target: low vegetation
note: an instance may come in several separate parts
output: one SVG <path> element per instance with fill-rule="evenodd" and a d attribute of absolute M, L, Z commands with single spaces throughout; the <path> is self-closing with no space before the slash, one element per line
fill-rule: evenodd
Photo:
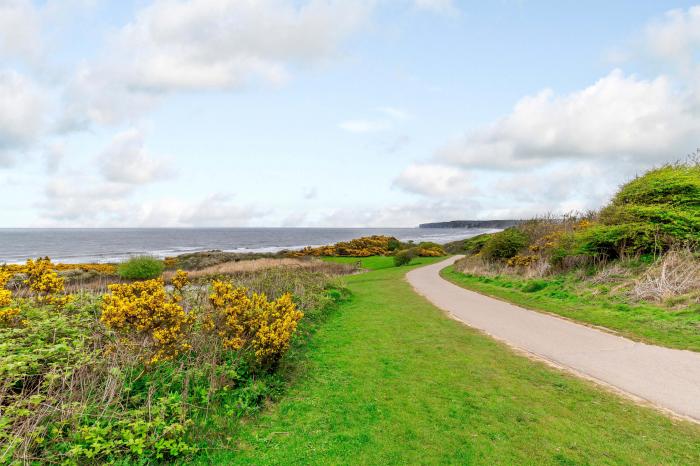
<path fill-rule="evenodd" d="M 435 243 L 429 242 L 422 242 L 418 244 L 411 242 L 404 243 L 393 237 L 376 235 L 374 236 L 362 237 L 346 242 L 340 242 L 333 245 L 323 246 L 314 248 L 308 247 L 298 251 L 287 252 L 291 257 L 313 256 L 336 257 L 356 257 L 387 256 L 394 255 L 404 250 L 411 249 L 413 255 L 423 257 L 435 257 L 444 256 L 445 252 L 441 246 Z"/>
<path fill-rule="evenodd" d="M 599 211 L 559 218 L 547 217 L 530 220 L 497 233 L 482 235 L 448 245 L 447 250 L 465 255 L 446 276 L 457 283 L 537 309 L 542 309 L 586 322 L 605 326 L 634 338 L 676 347 L 700 350 L 700 249 L 700 165 L 692 162 L 657 168 L 623 185 L 608 205 Z"/>
<path fill-rule="evenodd" d="M 236 275 L 219 274 L 218 279 L 192 285 L 186 272 L 180 271 L 171 276 L 169 288 L 161 278 L 112 284 L 104 296 L 89 292 L 68 294 L 54 264 L 47 259 L 27 262 L 20 277 L 26 292 L 19 297 L 6 288 L 10 281 L 18 279 L 15 272 L 0 267 L 0 463 L 91 464 L 107 462 L 149 464 L 188 458 L 209 447 L 210 433 L 260 410 L 267 400 L 281 394 L 291 364 L 286 357 L 291 345 L 299 344 L 317 321 L 343 294 L 335 278 L 323 272 L 278 267 L 249 270 Z"/>
<path fill-rule="evenodd" d="M 303 369 L 284 398 L 250 422 L 239 426 L 230 440 L 217 438 L 228 449 L 201 450 L 195 458 L 194 464 L 276 465 L 281 464 L 532 464 L 555 465 L 594 464 L 697 464 L 700 460 L 700 429 L 697 425 L 672 420 L 649 408 L 640 407 L 583 381 L 513 353 L 505 346 L 446 317 L 444 313 L 413 292 L 403 277 L 413 266 L 395 268 L 391 257 L 361 258 L 363 268 L 374 270 L 346 278 L 351 295 L 315 334 L 301 365 Z M 435 258 L 416 258 L 416 263 L 436 262 Z M 350 258 L 329 258 L 338 262 L 355 260 Z"/>
<path fill-rule="evenodd" d="M 415 254 L 414 249 L 408 249 L 402 250 L 397 252 L 394 256 L 394 266 L 400 266 L 407 265 L 415 258 Z"/>
<path fill-rule="evenodd" d="M 157 278 L 162 274 L 165 268 L 163 261 L 151 256 L 134 256 L 118 265 L 118 274 L 122 279 L 133 280 L 143 280 Z"/>

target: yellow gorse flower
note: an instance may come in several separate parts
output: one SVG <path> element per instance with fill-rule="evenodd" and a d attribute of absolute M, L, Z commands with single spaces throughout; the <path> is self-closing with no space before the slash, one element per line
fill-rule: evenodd
<path fill-rule="evenodd" d="M 172 284 L 176 290 L 180 291 L 189 284 L 189 280 L 188 273 L 182 270 L 177 270 L 171 281 L 172 281 Z"/>
<path fill-rule="evenodd" d="M 215 311 L 213 318 L 206 322 L 205 328 L 215 332 L 220 338 L 225 348 L 237 350 L 249 345 L 254 351 L 257 361 L 263 365 L 274 364 L 288 348 L 299 321 L 304 313 L 297 309 L 289 292 L 276 300 L 269 301 L 264 294 L 253 293 L 249 296 L 248 289 L 234 286 L 230 283 L 221 281 L 213 281 L 210 301 Z"/>
<path fill-rule="evenodd" d="M 194 319 L 192 315 L 185 312 L 176 299 L 166 293 L 162 279 L 156 279 L 125 284 L 114 284 L 109 286 L 110 294 L 103 296 L 102 313 L 101 320 L 106 326 L 115 330 L 124 336 L 130 336 L 138 338 L 149 337 L 152 346 L 151 363 L 172 359 L 182 352 L 192 348 L 188 342 L 189 331 Z"/>
<path fill-rule="evenodd" d="M 71 298 L 69 295 L 61 295 L 65 292 L 64 285 L 64 279 L 58 275 L 50 259 L 48 257 L 35 260 L 29 259 L 27 260 L 24 273 L 28 276 L 24 283 L 28 285 L 31 291 L 35 294 L 37 302 L 41 304 L 51 304 L 61 307 L 68 303 Z"/>
<path fill-rule="evenodd" d="M 17 308 L 8 307 L 12 304 L 12 291 L 5 289 L 7 284 L 14 274 L 4 269 L 0 269 L 0 324 L 5 325 L 11 325 L 17 322 L 20 310 Z"/>

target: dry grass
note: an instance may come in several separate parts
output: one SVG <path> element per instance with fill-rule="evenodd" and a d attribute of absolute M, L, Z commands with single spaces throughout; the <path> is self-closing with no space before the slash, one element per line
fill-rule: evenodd
<path fill-rule="evenodd" d="M 532 278 L 541 278 L 549 274 L 551 270 L 550 264 L 544 260 L 539 260 L 528 266 L 510 266 L 502 262 L 487 260 L 478 255 L 467 256 L 459 260 L 454 264 L 455 270 L 470 275 L 477 275 L 493 277 L 497 276 L 506 275 L 518 276 L 529 279 Z"/>
<path fill-rule="evenodd" d="M 295 270 L 302 270 L 308 272 L 314 272 L 323 273 L 329 275 L 344 275 L 355 273 L 358 269 L 356 265 L 326 262 L 318 259 L 312 258 L 299 259 L 293 258 L 261 258 L 261 259 L 237 261 L 231 261 L 188 272 L 190 279 L 195 280 L 214 276 L 227 275 L 238 275 L 251 272 L 255 272 L 275 268 L 287 268 Z M 167 282 L 171 279 L 175 272 L 169 271 L 164 273 L 164 278 Z"/>
<path fill-rule="evenodd" d="M 649 268 L 641 278 L 637 280 L 631 292 L 633 298 L 639 300 L 649 300 L 659 302 L 700 290 L 700 262 L 689 249 L 676 249 L 668 252 Z"/>

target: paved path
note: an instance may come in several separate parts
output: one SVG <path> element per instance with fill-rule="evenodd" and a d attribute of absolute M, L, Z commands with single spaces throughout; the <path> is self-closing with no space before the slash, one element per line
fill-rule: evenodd
<path fill-rule="evenodd" d="M 679 415 L 689 417 L 700 422 L 700 353 L 665 348 L 636 342 L 602 331 L 547 314 L 528 310 L 464 289 L 441 278 L 438 271 L 454 262 L 459 257 L 454 257 L 441 262 L 416 269 L 407 274 L 407 278 L 416 291 L 457 319 L 519 349 L 584 376 L 605 384 Z"/>

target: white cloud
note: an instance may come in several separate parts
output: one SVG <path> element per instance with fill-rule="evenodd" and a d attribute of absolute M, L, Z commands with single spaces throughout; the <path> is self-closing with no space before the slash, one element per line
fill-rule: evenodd
<path fill-rule="evenodd" d="M 157 0 L 137 12 L 133 20 L 112 34 L 101 59 L 84 65 L 77 69 L 65 92 L 65 110 L 56 129 L 63 131 L 87 129 L 91 124 L 114 124 L 124 121 L 133 121 L 160 101 L 160 97 L 171 92 L 239 89 L 247 85 L 260 82 L 278 85 L 287 80 L 293 68 L 322 62 L 336 55 L 342 42 L 364 24 L 374 2 L 370 0 L 351 2 L 327 0 L 312 0 L 301 3 L 288 0 Z"/>
<path fill-rule="evenodd" d="M 317 198 L 318 196 L 318 191 L 317 187 L 313 186 L 307 186 L 309 187 L 304 187 L 302 190 L 302 195 L 303 199 L 308 200 L 312 200 Z"/>
<path fill-rule="evenodd" d="M 18 58 L 35 58 L 40 54 L 42 46 L 41 37 L 41 19 L 38 11 L 31 0 L 1 0 L 0 5 L 0 57 L 3 55 Z"/>
<path fill-rule="evenodd" d="M 59 142 L 55 142 L 48 145 L 44 150 L 44 158 L 46 166 L 46 173 L 51 174 L 57 172 L 62 162 L 65 157 L 65 145 Z"/>
<path fill-rule="evenodd" d="M 271 0 L 253 1 L 229 0 L 158 0 L 137 14 L 135 20 L 124 27 L 114 38 L 114 51 L 117 61 L 124 64 L 121 78 L 126 80 L 128 86 L 147 90 L 162 91 L 197 89 L 229 89 L 239 87 L 256 78 L 277 84 L 287 79 L 288 65 L 312 63 L 332 56 L 341 42 L 362 24 L 368 9 L 368 3 L 314 0 L 298 6 L 291 2 Z"/>
<path fill-rule="evenodd" d="M 198 200 L 187 200 L 172 198 L 163 198 L 137 201 L 133 199 L 134 190 L 132 186 L 120 183 L 106 183 L 90 177 L 84 177 L 79 180 L 68 178 L 55 179 L 47 185 L 44 201 L 37 206 L 43 210 L 42 220 L 36 226 L 131 227 L 208 227 L 245 226 L 266 213 L 254 207 L 235 202 L 232 196 L 218 193 L 210 195 Z"/>
<path fill-rule="evenodd" d="M 418 202 L 379 206 L 359 206 L 355 208 L 339 208 L 321 212 L 317 219 L 308 223 L 313 226 L 326 227 L 414 227 L 421 223 L 466 218 L 476 218 L 482 209 L 478 201 L 471 199 L 443 199 L 441 200 L 422 200 Z"/>
<path fill-rule="evenodd" d="M 177 223 L 186 226 L 227 226 L 231 227 L 248 225 L 254 219 L 265 213 L 253 207 L 236 202 L 233 196 L 227 194 L 217 193 L 191 204 L 186 204 L 179 209 L 179 214 L 177 217 Z"/>
<path fill-rule="evenodd" d="M 397 122 L 408 119 L 410 115 L 401 109 L 390 107 L 378 107 L 375 112 L 384 115 L 378 118 L 369 118 L 353 119 L 344 121 L 339 124 L 339 128 L 352 133 L 367 133 L 387 131 L 394 128 Z"/>
<path fill-rule="evenodd" d="M 432 12 L 449 15 L 454 15 L 459 11 L 454 2 L 454 0 L 414 0 L 414 5 L 417 9 L 430 11 Z"/>
<path fill-rule="evenodd" d="M 385 120 L 372 120 L 357 119 L 353 120 L 348 120 L 340 123 L 339 127 L 344 130 L 353 133 L 367 133 L 384 131 L 391 128 L 391 123 Z"/>
<path fill-rule="evenodd" d="M 102 226 L 109 225 L 116 226 L 123 225 L 128 226 L 127 220 L 132 212 L 127 199 L 131 192 L 131 188 L 126 185 L 114 183 L 97 183 L 90 180 L 81 180 L 58 178 L 49 182 L 46 188 L 44 201 L 38 205 L 44 212 L 42 226 L 78 225 L 83 226 Z"/>
<path fill-rule="evenodd" d="M 409 118 L 411 116 L 403 110 L 397 108 L 391 107 L 380 107 L 376 110 L 383 113 L 396 120 L 404 120 Z"/>
<path fill-rule="evenodd" d="M 172 171 L 166 161 L 154 157 L 146 150 L 145 145 L 144 133 L 136 129 L 130 129 L 115 136 L 109 145 L 99 157 L 100 173 L 110 182 L 130 184 L 142 184 L 160 180 L 169 177 Z"/>
<path fill-rule="evenodd" d="M 468 167 L 494 168 L 510 170 L 538 166 L 549 161 L 567 159 L 631 160 L 641 164 L 657 163 L 677 159 L 694 148 L 700 140 L 700 119 L 698 111 L 687 94 L 677 90 L 668 78 L 662 76 L 652 80 L 644 80 L 615 70 L 591 86 L 564 96 L 556 96 L 550 89 L 521 99 L 509 115 L 489 126 L 476 131 L 442 149 L 438 155 L 441 160 Z"/>
<path fill-rule="evenodd" d="M 44 97 L 40 91 L 30 80 L 14 71 L 0 71 L 0 165 L 12 163 L 14 151 L 29 146 L 40 133 L 44 124 L 45 101 Z"/>
<path fill-rule="evenodd" d="M 475 188 L 468 175 L 465 171 L 456 167 L 434 164 L 410 164 L 394 181 L 394 185 L 407 191 L 428 196 L 447 197 L 456 197 L 467 194 L 474 194 Z"/>
<path fill-rule="evenodd" d="M 669 11 L 661 18 L 650 23 L 646 30 L 646 46 L 652 55 L 663 60 L 673 61 L 687 68 L 695 68 L 697 64 L 697 53 L 700 46 L 700 6 L 694 6 L 686 10 L 678 9 Z"/>

